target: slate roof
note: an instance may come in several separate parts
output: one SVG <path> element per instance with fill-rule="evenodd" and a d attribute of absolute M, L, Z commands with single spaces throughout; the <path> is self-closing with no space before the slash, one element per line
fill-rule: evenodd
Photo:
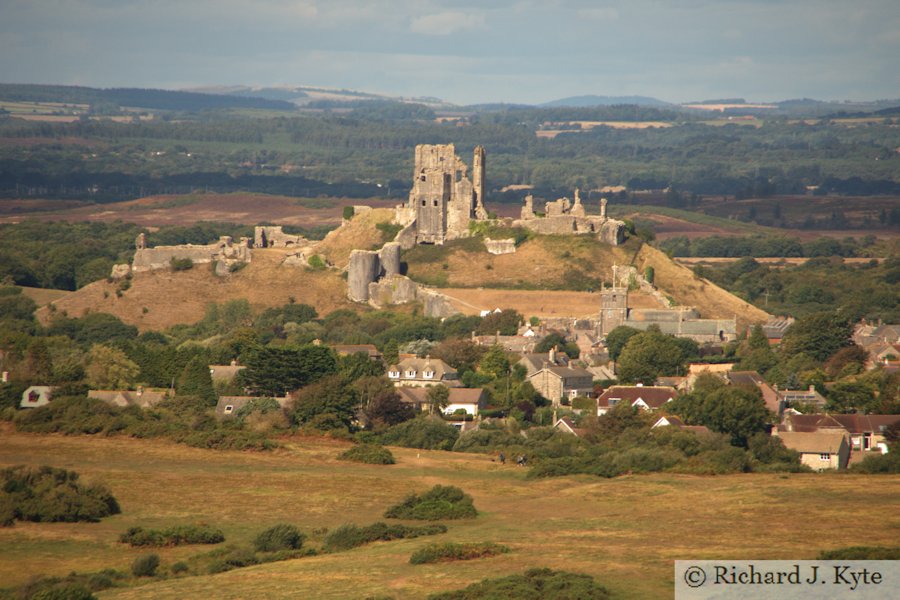
<path fill-rule="evenodd" d="M 613 399 L 633 405 L 639 398 L 652 409 L 657 409 L 678 396 L 678 392 L 674 388 L 667 386 L 612 386 L 603 392 L 598 399 L 598 406 L 603 407 L 610 407 L 609 400 Z"/>
<path fill-rule="evenodd" d="M 167 390 L 149 390 L 145 389 L 136 391 L 126 390 L 89 390 L 88 397 L 106 402 L 108 404 L 121 407 L 132 406 L 137 406 L 143 408 L 148 408 L 156 405 L 167 397 Z"/>

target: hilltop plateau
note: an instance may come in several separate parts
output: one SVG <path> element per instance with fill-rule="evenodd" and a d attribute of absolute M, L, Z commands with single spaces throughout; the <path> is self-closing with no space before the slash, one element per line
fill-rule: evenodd
<path fill-rule="evenodd" d="M 634 265 L 641 273 L 649 266 L 655 270 L 658 289 L 677 304 L 697 307 L 705 318 L 737 318 L 740 326 L 767 319 L 766 313 L 702 278 L 636 238 L 621 246 L 609 246 L 586 236 L 531 236 L 521 243 L 514 254 L 489 255 L 479 236 L 454 241 L 442 246 L 417 246 L 403 254 L 408 276 L 447 295 L 457 310 L 469 314 L 496 308 L 513 308 L 527 316 L 584 316 L 596 313 L 600 304 L 596 291 L 604 280 L 609 281 L 612 265 Z M 186 271 L 158 270 L 133 273 L 129 285 L 107 280 L 96 281 L 38 310 L 38 317 L 46 323 L 57 310 L 76 317 L 89 312 L 108 312 L 144 331 L 199 321 L 209 303 L 245 298 L 257 309 L 280 306 L 292 300 L 311 305 L 322 315 L 340 308 L 364 309 L 366 305 L 352 304 L 346 298 L 346 283 L 342 276 L 352 249 L 375 249 L 391 239 L 398 226 L 389 224 L 394 213 L 386 208 L 363 212 L 303 251 L 308 255 L 318 254 L 332 267 L 321 270 L 281 263 L 297 249 L 254 249 L 251 263 L 224 277 L 215 276 L 209 266 L 201 263 Z M 631 307 L 658 307 L 660 303 L 648 294 L 633 292 L 630 299 Z"/>

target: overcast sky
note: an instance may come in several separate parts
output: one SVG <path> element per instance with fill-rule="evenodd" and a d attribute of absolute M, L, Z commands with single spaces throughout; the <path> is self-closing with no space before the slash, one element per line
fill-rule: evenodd
<path fill-rule="evenodd" d="M 174 88 L 208 85 L 268 85 L 293 84 L 346 88 L 408 96 L 434 96 L 457 103 L 502 102 L 538 103 L 572 95 L 646 95 L 673 102 L 734 97 L 763 101 L 808 97 L 826 100 L 900 98 L 900 0 L 634 0 L 624 1 L 550 0 L 253 0 L 0 0 L 0 82 L 73 84 L 102 87 L 149 87 Z"/>

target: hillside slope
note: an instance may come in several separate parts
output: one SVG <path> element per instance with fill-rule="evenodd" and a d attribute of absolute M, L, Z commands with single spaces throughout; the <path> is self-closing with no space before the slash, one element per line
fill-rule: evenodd
<path fill-rule="evenodd" d="M 707 280 L 697 277 L 692 270 L 675 262 L 664 253 L 651 246 L 644 244 L 637 253 L 634 264 L 642 272 L 649 266 L 653 266 L 655 273 L 655 285 L 676 300 L 677 304 L 698 307 L 703 317 L 724 319 L 734 317 L 738 320 L 739 330 L 751 324 L 765 322 L 771 315 L 752 305 L 724 289 Z"/>
<path fill-rule="evenodd" d="M 696 306 L 705 318 L 737 318 L 741 327 L 766 320 L 768 314 L 709 282 L 696 277 L 689 268 L 676 264 L 666 255 L 634 238 L 621 246 L 608 246 L 588 236 L 534 236 L 521 244 L 513 254 L 491 255 L 479 237 L 457 240 L 442 246 L 418 246 L 402 254 L 411 279 L 446 290 L 460 311 L 471 314 L 488 308 L 515 308 L 526 315 L 587 317 L 599 310 L 598 289 L 610 279 L 613 265 L 654 266 L 658 288 L 681 305 Z M 339 308 L 365 309 L 364 305 L 350 303 L 346 297 L 346 282 L 340 275 L 353 249 L 374 249 L 381 246 L 391 232 L 378 229 L 377 224 L 389 223 L 394 213 L 389 209 L 374 209 L 361 214 L 331 233 L 312 249 L 334 265 L 334 269 L 315 271 L 281 264 L 289 250 L 279 249 L 254 250 L 251 264 L 224 278 L 214 276 L 208 265 L 198 265 L 188 271 L 174 272 L 168 269 L 134 274 L 131 287 L 117 296 L 118 282 L 98 281 L 53 302 L 54 309 L 72 316 L 81 316 L 88 312 L 108 312 L 144 331 L 200 321 L 209 303 L 246 298 L 256 310 L 285 304 L 292 300 L 314 306 L 321 316 Z M 657 305 L 651 296 L 634 292 L 628 300 L 631 307 L 651 307 Z M 46 323 L 51 316 L 49 307 L 39 309 L 37 317 Z"/>
<path fill-rule="evenodd" d="M 211 302 L 221 303 L 233 299 L 246 298 L 255 309 L 285 305 L 292 297 L 296 302 L 312 305 L 321 315 L 351 305 L 346 299 L 346 285 L 336 271 L 310 271 L 301 267 L 288 267 L 280 265 L 287 252 L 277 249 L 253 250 L 253 261 L 240 271 L 223 278 L 214 275 L 208 265 L 198 265 L 189 271 L 173 272 L 167 269 L 133 274 L 132 286 L 118 298 L 116 294 L 117 284 L 103 280 L 95 282 L 53 303 L 57 311 L 64 311 L 70 316 L 77 317 L 89 312 L 106 312 L 115 315 L 125 322 L 137 326 L 141 331 L 163 329 L 176 324 L 197 322 L 203 317 L 206 305 Z M 38 319 L 46 323 L 52 315 L 45 306 L 37 311 Z"/>

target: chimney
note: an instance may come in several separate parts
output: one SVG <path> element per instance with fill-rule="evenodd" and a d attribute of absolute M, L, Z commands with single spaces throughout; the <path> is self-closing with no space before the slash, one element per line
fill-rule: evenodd
<path fill-rule="evenodd" d="M 556 364 L 557 355 L 556 352 L 556 346 L 554 346 L 554 347 L 550 349 L 548 357 L 550 363 Z"/>
<path fill-rule="evenodd" d="M 232 359 L 230 363 L 230 366 L 235 367 L 233 366 L 237 366 L 237 361 L 236 359 Z"/>
<path fill-rule="evenodd" d="M 143 395 L 143 390 L 144 392 L 143 386 L 137 386 L 137 390 L 136 393 L 139 397 Z"/>
<path fill-rule="evenodd" d="M 808 390 L 810 393 L 814 393 L 815 391 L 815 386 L 812 384 L 810 384 Z"/>

